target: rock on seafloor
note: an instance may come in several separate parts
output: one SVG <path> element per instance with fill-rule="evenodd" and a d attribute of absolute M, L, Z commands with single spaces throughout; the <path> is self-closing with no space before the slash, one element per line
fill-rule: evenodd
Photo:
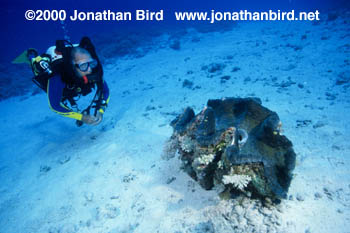
<path fill-rule="evenodd" d="M 210 190 L 214 188 L 219 191 L 222 198 L 233 198 L 239 195 L 245 195 L 252 198 L 267 199 L 277 201 L 286 197 L 292 178 L 292 172 L 295 166 L 296 155 L 291 144 L 287 137 L 282 135 L 280 119 L 276 113 L 262 106 L 259 98 L 226 98 L 209 100 L 206 107 L 196 116 L 192 108 L 186 108 L 184 112 L 171 122 L 174 131 L 169 141 L 174 151 L 178 151 L 184 170 L 206 190 Z"/>

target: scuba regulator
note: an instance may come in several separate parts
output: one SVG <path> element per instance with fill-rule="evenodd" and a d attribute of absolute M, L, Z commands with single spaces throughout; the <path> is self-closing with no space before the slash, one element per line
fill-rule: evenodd
<path fill-rule="evenodd" d="M 50 67 L 51 60 L 50 56 L 46 54 L 42 54 L 40 57 L 35 49 L 28 49 L 27 54 L 28 60 L 30 61 L 32 70 L 35 76 L 38 76 L 45 73 L 49 74 L 49 75 L 53 73 Z"/>

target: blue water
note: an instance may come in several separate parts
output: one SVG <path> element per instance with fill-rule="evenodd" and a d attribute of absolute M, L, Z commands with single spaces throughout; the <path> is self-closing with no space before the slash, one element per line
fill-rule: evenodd
<path fill-rule="evenodd" d="M 175 25 L 176 26 L 186 27 L 186 23 L 182 22 L 175 22 L 173 12 L 177 10 L 200 11 L 209 11 L 212 9 L 230 11 L 243 9 L 260 11 L 272 9 L 289 10 L 324 10 L 338 8 L 344 8 L 344 6 L 349 5 L 349 1 L 343 0 L 332 1 L 328 0 L 316 0 L 306 1 L 298 0 L 240 1 L 232 1 L 228 0 L 212 1 L 159 1 L 95 1 L 91 0 L 83 1 L 73 1 L 63 0 L 59 1 L 47 0 L 32 1 L 16 0 L 16 1 L 4 0 L 0 12 L 0 19 L 2 23 L 2 36 L 0 39 L 0 50 L 2 54 L 0 61 L 4 62 L 8 62 L 30 46 L 42 51 L 54 43 L 56 39 L 60 39 L 67 35 L 74 41 L 78 41 L 82 35 L 93 36 L 97 34 L 123 30 L 125 27 L 137 30 L 143 30 L 153 24 L 163 27 L 165 31 Z M 24 12 L 30 9 L 34 10 L 41 9 L 43 10 L 48 9 L 66 10 L 67 13 L 72 13 L 73 9 L 81 11 L 99 11 L 103 10 L 128 11 L 133 11 L 137 9 L 164 10 L 165 18 L 163 22 L 138 22 L 134 21 L 128 22 L 73 22 L 66 20 L 66 30 L 63 30 L 62 25 L 60 21 L 54 22 L 26 21 L 24 17 Z"/>

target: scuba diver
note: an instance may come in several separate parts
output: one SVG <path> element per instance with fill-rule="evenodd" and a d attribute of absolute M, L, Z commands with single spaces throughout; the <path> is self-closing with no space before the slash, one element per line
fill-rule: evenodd
<path fill-rule="evenodd" d="M 102 121 L 104 112 L 109 101 L 109 89 L 106 82 L 103 79 L 103 70 L 93 45 L 88 37 L 83 37 L 78 45 L 73 45 L 69 42 L 64 40 L 57 40 L 56 45 L 49 48 L 46 53 L 39 56 L 35 49 L 28 49 L 25 54 L 15 59 L 14 63 L 19 63 L 20 57 L 26 56 L 31 65 L 34 74 L 33 81 L 42 89 L 47 93 L 49 106 L 51 110 L 63 116 L 75 119 L 78 126 L 85 124 L 94 125 L 98 125 Z M 91 103 L 85 110 L 80 111 L 76 102 L 81 96 L 85 96 L 91 93 L 95 89 L 97 89 Z M 91 108 L 94 108 L 94 113 L 90 114 Z"/>

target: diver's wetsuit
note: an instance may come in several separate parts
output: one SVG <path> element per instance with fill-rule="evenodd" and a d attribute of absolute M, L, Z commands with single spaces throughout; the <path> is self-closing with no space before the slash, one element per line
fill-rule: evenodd
<path fill-rule="evenodd" d="M 63 94 L 66 87 L 66 83 L 63 82 L 60 75 L 56 73 L 56 75 L 52 77 L 48 80 L 47 89 L 48 100 L 50 108 L 55 112 L 63 116 L 75 119 L 81 121 L 82 119 L 83 114 L 78 112 L 76 112 L 66 106 L 62 103 L 62 99 L 64 98 Z M 109 98 L 109 89 L 106 82 L 104 80 L 103 83 L 103 90 L 102 97 L 104 101 L 108 104 Z M 103 107 L 97 110 L 100 111 L 98 112 L 104 113 L 104 109 Z"/>

